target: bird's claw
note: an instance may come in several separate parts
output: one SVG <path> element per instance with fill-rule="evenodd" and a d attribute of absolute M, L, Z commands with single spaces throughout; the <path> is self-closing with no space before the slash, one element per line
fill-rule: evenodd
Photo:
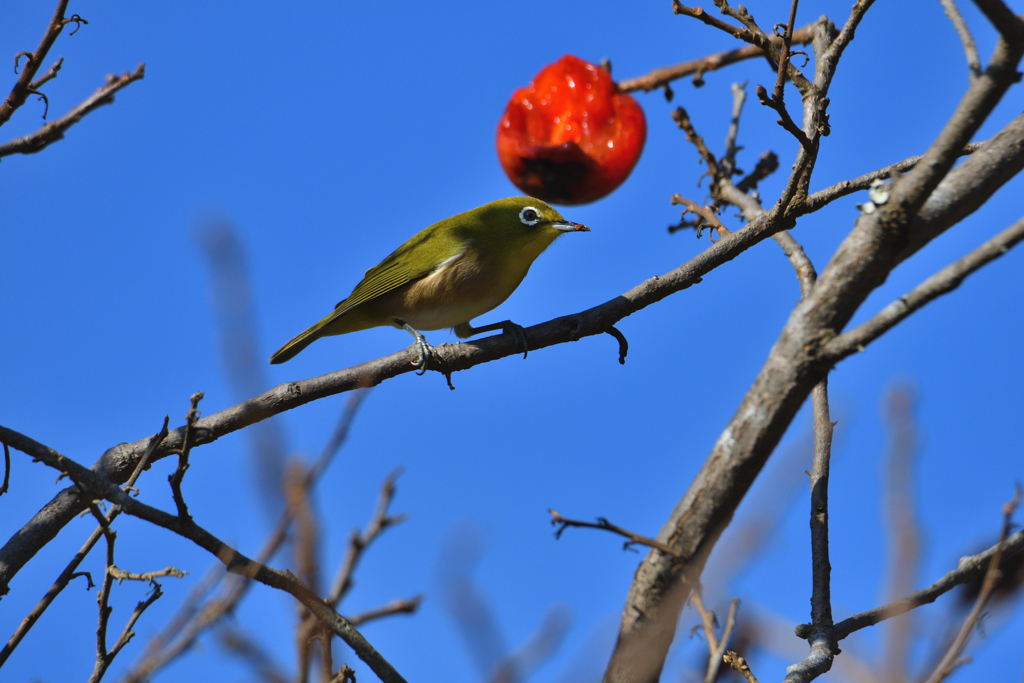
<path fill-rule="evenodd" d="M 417 369 L 417 374 L 423 376 L 426 372 L 431 364 L 440 365 L 440 359 L 437 353 L 421 333 L 417 333 L 415 345 L 418 351 L 418 356 L 414 365 Z"/>
<path fill-rule="evenodd" d="M 516 342 L 516 350 L 522 349 L 524 353 L 523 359 L 527 358 L 529 348 L 524 328 L 516 323 L 509 322 L 505 328 L 504 332 L 513 336 Z"/>

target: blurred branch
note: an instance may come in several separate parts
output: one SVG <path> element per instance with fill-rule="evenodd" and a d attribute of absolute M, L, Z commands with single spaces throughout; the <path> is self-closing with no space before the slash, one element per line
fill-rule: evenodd
<path fill-rule="evenodd" d="M 889 574 L 884 598 L 891 601 L 911 592 L 916 580 L 919 565 L 920 531 L 915 511 L 913 486 L 914 480 L 913 469 L 917 448 L 917 437 L 913 418 L 914 396 L 911 387 L 899 385 L 890 388 L 885 398 L 885 416 L 889 425 L 889 448 L 885 459 L 882 485 L 884 498 L 882 518 L 888 540 Z M 912 625 L 908 614 L 906 619 L 889 621 L 884 641 L 881 669 L 887 680 L 902 683 L 908 676 Z"/>
<path fill-rule="evenodd" d="M 959 664 L 958 660 L 979 622 L 982 612 L 999 580 L 999 567 L 1003 554 L 1003 544 L 1007 538 L 1011 526 L 1013 513 L 1020 504 L 1022 496 L 1021 486 L 1017 483 L 1014 497 L 1003 506 L 1004 518 L 999 540 L 986 570 L 982 589 L 956 638 L 924 683 L 941 683 Z"/>
<path fill-rule="evenodd" d="M 716 618 L 715 614 L 706 608 L 703 601 L 702 592 L 698 587 L 691 594 L 691 602 L 701 618 L 709 653 L 704 679 L 704 683 L 713 683 L 718 680 L 720 667 L 723 662 L 725 651 L 736 622 L 736 615 L 740 602 L 738 598 L 733 598 L 730 603 L 730 608 L 720 640 L 715 634 Z"/>
<path fill-rule="evenodd" d="M 382 484 L 376 509 L 364 532 L 353 531 L 350 537 L 346 556 L 332 584 L 328 599 L 332 606 L 339 605 L 352 586 L 354 572 L 367 547 L 386 529 L 405 520 L 405 515 L 389 515 L 389 508 L 396 490 L 395 483 L 403 471 L 399 468 L 391 473 Z"/>
<path fill-rule="evenodd" d="M 940 0 L 946 14 L 957 33 L 963 46 L 969 71 L 969 77 L 971 82 L 982 74 L 980 59 L 975 43 L 968 27 L 957 7 L 954 0 Z"/>
<path fill-rule="evenodd" d="M 495 617 L 487 601 L 471 577 L 472 568 L 481 556 L 479 535 L 466 528 L 448 534 L 439 555 L 443 564 L 437 571 L 444 584 L 441 590 L 442 603 L 454 621 L 482 677 L 489 683 L 514 683 L 526 679 L 558 649 L 569 627 L 570 616 L 567 608 L 557 605 L 550 608 L 533 634 L 517 649 L 510 652 L 500 634 Z"/>
<path fill-rule="evenodd" d="M 241 401 L 258 393 L 272 384 L 259 341 L 258 328 L 250 271 L 243 243 L 233 223 L 224 217 L 201 222 L 196 231 L 198 242 L 208 263 L 211 284 L 210 297 L 217 328 L 222 362 L 235 401 Z M 271 520 L 279 515 L 282 505 L 282 486 L 285 474 L 284 466 L 287 450 L 286 440 L 280 421 L 268 420 L 259 423 L 246 433 L 253 462 L 250 469 L 258 487 L 263 510 Z"/>
<path fill-rule="evenodd" d="M 740 656 L 735 652 L 730 651 L 725 654 L 723 658 L 724 662 L 730 665 L 736 671 L 741 674 L 748 683 L 758 683 L 757 679 L 751 671 L 744 658 Z"/>
<path fill-rule="evenodd" d="M 396 599 L 380 607 L 362 612 L 348 617 L 349 622 L 354 626 L 358 626 L 367 622 L 384 617 L 399 614 L 409 614 L 413 613 L 418 609 L 424 598 L 424 595 L 417 595 L 412 598 L 406 599 Z"/>
<path fill-rule="evenodd" d="M 247 664 L 254 672 L 259 679 L 268 683 L 289 683 L 289 678 L 260 645 L 237 625 L 223 622 L 217 632 L 218 641 L 225 650 Z"/>
<path fill-rule="evenodd" d="M 226 576 L 220 571 L 212 571 L 222 566 L 218 564 L 211 568 L 203 582 L 194 589 L 175 618 L 170 621 L 161 632 L 152 638 L 143 654 L 130 672 L 122 679 L 122 683 L 137 683 L 146 679 L 192 646 L 201 633 L 232 612 L 245 594 L 250 584 L 251 578 L 231 575 Z M 335 429 L 317 460 L 306 470 L 305 486 L 310 489 L 319 479 L 346 439 L 356 413 L 367 393 L 364 389 L 351 395 L 340 415 Z M 285 509 L 269 537 L 257 555 L 257 562 L 264 564 L 284 545 L 292 520 L 291 510 Z M 217 585 L 223 582 L 225 586 L 219 597 L 210 600 L 200 608 L 199 601 Z"/>
<path fill-rule="evenodd" d="M 519 649 L 500 660 L 488 678 L 488 683 L 515 683 L 526 679 L 555 652 L 563 640 L 569 625 L 569 616 L 566 609 L 555 605 L 545 616 L 537 630 Z"/>

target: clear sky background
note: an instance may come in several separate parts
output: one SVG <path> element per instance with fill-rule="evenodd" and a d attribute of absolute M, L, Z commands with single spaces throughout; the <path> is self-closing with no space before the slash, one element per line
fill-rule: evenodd
<path fill-rule="evenodd" d="M 494 153 L 495 126 L 512 92 L 561 55 L 611 59 L 617 80 L 737 46 L 727 35 L 671 13 L 671 2 L 536 2 L 507 3 L 71 3 L 91 23 L 59 39 L 47 61 L 65 56 L 60 77 L 46 86 L 52 121 L 88 96 L 108 74 L 147 64 L 146 75 L 39 155 L 5 158 L 0 166 L 0 312 L 0 422 L 89 465 L 108 447 L 156 433 L 165 414 L 180 426 L 193 391 L 205 390 L 204 415 L 246 399 L 227 379 L 202 238 L 214 220 L 231 220 L 246 253 L 261 358 L 331 310 L 363 273 L 411 235 L 435 220 L 517 192 L 504 175 Z M 409 516 L 368 551 L 344 614 L 423 592 L 421 611 L 367 625 L 364 635 L 411 681 L 482 679 L 443 602 L 442 567 L 470 569 L 510 650 L 524 642 L 556 604 L 572 616 L 564 643 L 533 681 L 598 681 L 639 555 L 608 534 L 574 529 L 555 541 L 546 510 L 586 519 L 602 516 L 640 533 L 656 535 L 752 382 L 800 292 L 779 246 L 769 240 L 708 275 L 704 282 L 620 322 L 631 349 L 623 367 L 611 336 L 592 337 L 456 373 L 453 393 L 437 373 L 396 377 L 369 393 L 345 446 L 315 492 L 324 525 L 324 576 L 333 577 L 351 530 L 366 523 L 385 475 L 403 465 L 393 510 Z M 895 385 L 913 386 L 919 442 L 913 485 L 925 543 L 916 587 L 930 584 L 966 555 L 994 542 L 1014 480 L 1024 479 L 1021 445 L 1024 252 L 1018 248 L 835 369 L 830 386 L 838 432 L 831 481 L 833 604 L 837 620 L 882 603 L 888 556 L 880 479 L 887 440 L 882 397 Z M 798 146 L 753 95 L 754 85 L 775 82 L 762 59 L 708 74 L 703 88 L 677 81 L 671 105 L 660 92 L 638 95 L 650 128 L 646 150 L 630 179 L 607 199 L 562 213 L 594 230 L 557 240 L 506 304 L 479 322 L 509 318 L 527 326 L 602 303 L 708 248 L 707 238 L 665 230 L 680 218 L 671 193 L 703 201 L 697 153 L 669 116 L 682 103 L 714 152 L 721 154 L 731 104 L 730 83 L 750 80 L 738 163 L 749 170 L 763 150 L 775 150 L 786 170 Z M 968 85 L 963 49 L 937 1 L 877 2 L 844 57 L 830 94 L 831 136 L 823 140 L 812 191 L 925 151 Z M 756 485 L 737 518 L 775 522 L 759 556 L 716 595 L 741 598 L 740 618 L 771 614 L 792 654 L 750 651 L 751 666 L 762 681 L 777 680 L 806 650 L 790 629 L 809 619 L 808 505 L 804 457 L 774 460 Z M 278 503 L 260 492 L 249 431 L 195 450 L 184 488 L 197 522 L 250 555 L 268 535 Z M 66 590 L 0 673 L 4 681 L 83 680 L 92 669 L 96 604 L 78 580 Z M 190 572 L 186 580 L 163 580 L 165 595 L 143 618 L 107 680 L 117 679 L 213 560 L 180 538 L 121 517 L 117 561 L 122 568 L 145 572 L 172 564 Z M 901 266 L 864 306 L 855 324 L 1020 217 L 1023 182 L 1018 177 L 984 208 Z M 268 367 L 258 390 L 364 362 L 408 347 L 408 333 L 383 328 L 319 341 L 287 365 Z M 18 575 L 0 605 L 0 637 L 6 639 L 94 527 L 88 517 L 72 523 Z M 1024 616 L 994 611 L 957 679 L 1021 680 Z M 295 608 L 288 597 L 257 586 L 235 616 L 287 671 L 293 665 Z M 52 471 L 15 452 L 11 491 L 0 500 L 0 537 L 5 541 L 60 489 Z M 318 401 L 275 418 L 290 455 L 312 459 L 327 440 L 347 396 Z M 851 227 L 866 196 L 853 196 L 800 221 L 794 232 L 820 270 Z M 247 680 L 252 673 L 209 638 L 153 680 Z M 0 56 L 35 49 L 54 3 L 9 3 L 3 8 Z M 679 680 L 704 646 L 685 636 L 698 617 L 687 609 L 663 680 Z M 172 510 L 166 458 L 141 479 L 143 500 Z M 39 128 L 44 105 L 32 98 L 2 130 L 2 142 Z M 875 628 L 844 644 L 845 655 L 876 664 L 885 632 Z M 798 26 L 825 14 L 841 25 L 851 2 L 804 0 Z M 914 633 L 933 643 L 952 598 L 919 611 Z M 118 630 L 145 589 L 127 584 L 114 588 L 112 630 Z M 1022 109 L 1017 85 L 975 139 L 986 139 Z M 752 0 L 746 4 L 764 28 L 785 21 L 789 3 Z M 966 1 L 965 13 L 986 62 L 996 34 Z M 777 455 L 798 449 L 810 426 L 806 411 L 794 421 Z M 478 549 L 479 563 L 453 558 L 451 538 Z M 780 171 L 761 185 L 762 196 L 774 202 L 786 178 Z M 341 645 L 335 651 L 367 681 L 373 676 Z M 100 575 L 103 552 L 95 551 L 86 568 Z M 456 341 L 443 331 L 427 334 L 432 343 Z"/>

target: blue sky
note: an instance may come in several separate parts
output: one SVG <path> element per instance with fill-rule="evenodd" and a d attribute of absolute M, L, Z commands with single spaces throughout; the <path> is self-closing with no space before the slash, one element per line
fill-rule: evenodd
<path fill-rule="evenodd" d="M 593 61 L 609 57 L 618 80 L 736 46 L 727 36 L 672 13 L 668 0 L 656 3 L 567 2 L 246 4 L 71 3 L 90 25 L 59 39 L 48 60 L 66 57 L 60 76 L 45 87 L 53 120 L 116 73 L 146 62 L 146 75 L 38 155 L 3 159 L 2 182 L 0 422 L 89 465 L 109 446 L 157 432 L 164 415 L 181 425 L 191 393 L 203 389 L 205 415 L 239 401 L 225 374 L 201 237 L 215 219 L 233 221 L 247 255 L 261 357 L 331 310 L 368 269 L 423 226 L 516 191 L 494 155 L 495 126 L 509 97 L 545 65 L 568 53 Z M 351 529 L 366 524 L 383 477 L 404 465 L 393 510 L 410 516 L 368 552 L 344 612 L 359 612 L 397 597 L 427 594 L 419 614 L 368 624 L 364 634 L 410 680 L 474 681 L 481 678 L 439 595 L 437 575 L 447 537 L 470 536 L 483 553 L 473 573 L 510 649 L 525 641 L 553 605 L 567 605 L 573 620 L 560 651 L 536 673 L 536 681 L 591 681 L 603 668 L 638 559 L 608 534 L 576 530 L 554 540 L 545 510 L 585 519 L 602 516 L 640 533 L 655 535 L 753 380 L 800 291 L 779 247 L 767 241 L 707 276 L 703 283 L 621 321 L 631 352 L 621 367 L 612 337 L 593 337 L 456 373 L 453 393 L 438 374 L 398 376 L 369 393 L 347 444 L 315 493 L 324 524 L 324 577 L 333 576 Z M 879 604 L 887 566 L 880 479 L 886 436 L 881 407 L 884 393 L 898 382 L 914 386 L 920 443 L 914 485 L 925 544 L 917 586 L 925 586 L 995 536 L 1014 480 L 1024 479 L 1019 440 L 1024 252 L 1016 249 L 836 369 L 831 376 L 832 415 L 841 422 L 832 471 L 831 519 L 834 611 L 838 619 Z M 707 74 L 704 88 L 678 81 L 672 105 L 659 92 L 637 95 L 648 118 L 648 147 L 629 180 L 606 200 L 562 212 L 593 231 L 561 238 L 537 262 L 517 293 L 481 323 L 508 318 L 526 326 L 591 307 L 677 266 L 709 246 L 689 233 L 667 234 L 679 216 L 672 192 L 702 201 L 697 156 L 669 115 L 681 103 L 713 150 L 720 153 L 731 106 L 729 83 L 750 80 L 738 163 L 747 169 L 769 148 L 789 167 L 797 146 L 753 96 L 753 85 L 775 81 L 762 60 Z M 812 190 L 925 151 L 968 85 L 960 44 L 938 2 L 876 3 L 846 53 L 830 94 L 832 135 L 824 140 Z M 254 552 L 271 528 L 273 503 L 260 495 L 246 432 L 196 450 L 184 488 L 197 521 L 245 552 Z M 740 615 L 770 611 L 783 621 L 782 636 L 809 617 L 810 570 L 806 491 L 800 487 L 760 556 L 720 592 L 743 599 Z M 75 583 L 64 593 L 3 669 L 5 681 L 80 679 L 92 670 L 96 596 Z M 107 680 L 116 680 L 212 560 L 191 544 L 122 517 L 117 563 L 136 572 L 177 565 L 191 576 L 162 582 L 166 594 L 143 618 Z M 985 207 L 898 268 L 858 313 L 855 324 L 1020 217 L 1021 179 L 1015 179 Z M 318 342 L 286 365 L 268 367 L 263 388 L 357 364 L 407 347 L 407 333 L 383 328 Z M 0 632 L 11 633 L 93 527 L 85 518 L 71 524 L 19 574 L 0 606 Z M 294 610 L 288 599 L 259 587 L 236 614 L 285 668 L 293 663 Z M 1020 677 L 1024 637 L 1024 615 L 993 618 L 961 676 Z M 5 540 L 60 488 L 51 471 L 15 452 L 11 491 L 0 500 L 0 534 Z M 334 397 L 275 417 L 291 455 L 312 459 L 327 439 L 346 397 Z M 856 218 L 857 195 L 801 220 L 794 232 L 820 270 Z M 250 672 L 209 641 L 154 680 L 246 679 Z M 54 8 L 43 2 L 5 8 L 0 56 L 34 48 Z M 140 481 L 145 501 L 170 509 L 168 458 Z M 32 98 L 3 129 L 3 141 L 39 128 L 43 106 Z M 844 22 L 849 1 L 805 2 L 796 21 L 801 26 L 822 14 Z M 975 139 L 985 139 L 1022 109 L 1018 85 Z M 777 680 L 790 660 L 761 651 L 749 657 L 760 680 Z M 786 4 L 751 1 L 746 5 L 764 27 L 786 20 Z M 112 596 L 117 629 L 144 590 L 124 584 Z M 964 10 L 986 62 L 995 34 L 969 5 Z M 702 643 L 683 642 L 670 659 L 664 680 L 675 680 Z M 884 633 L 875 630 L 843 649 L 874 662 Z M 809 425 L 801 413 L 779 449 L 796 448 Z M 946 606 L 922 609 L 918 633 L 930 634 Z M 784 500 L 767 471 L 751 495 Z M 779 172 L 762 185 L 761 195 L 774 201 L 785 181 Z M 810 467 L 810 460 L 783 464 L 790 475 Z M 432 343 L 456 341 L 444 331 L 427 334 Z M 60 629 L 61 657 L 52 656 L 55 629 Z M 737 516 L 760 514 L 752 499 Z M 698 621 L 688 610 L 680 634 Z"/>

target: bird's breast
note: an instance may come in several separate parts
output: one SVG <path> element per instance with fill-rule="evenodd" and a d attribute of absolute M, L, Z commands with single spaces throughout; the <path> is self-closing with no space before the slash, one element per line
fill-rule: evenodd
<path fill-rule="evenodd" d="M 400 318 L 416 329 L 433 330 L 452 327 L 471 320 L 497 307 L 516 289 L 526 273 L 519 274 L 500 267 L 474 251 L 468 250 L 447 260 L 427 276 L 408 284 L 381 298 L 388 301 L 380 301 L 387 309 L 388 314 Z"/>

